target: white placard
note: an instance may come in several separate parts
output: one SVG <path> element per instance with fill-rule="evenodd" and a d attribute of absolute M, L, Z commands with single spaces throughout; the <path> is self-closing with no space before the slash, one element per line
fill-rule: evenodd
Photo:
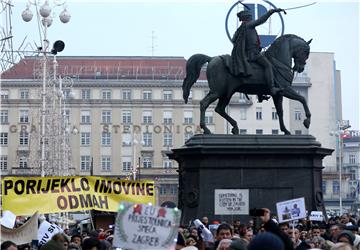
<path fill-rule="evenodd" d="M 169 208 L 153 206 L 149 205 L 128 203 L 125 202 L 120 204 L 115 224 L 115 229 L 113 242 L 113 246 L 125 249 L 159 250 L 167 250 L 175 246 L 178 233 L 178 229 L 180 221 L 181 212 L 176 208 Z"/>
<path fill-rule="evenodd" d="M 16 220 L 16 215 L 10 211 L 8 210 L 7 210 L 3 212 L 3 214 L 1 218 L 1 225 L 5 227 L 10 229 L 14 228 L 14 227 Z"/>
<path fill-rule="evenodd" d="M 278 215 L 279 223 L 295 220 L 303 218 L 306 218 L 306 216 L 305 201 L 303 197 L 299 198 L 280 202 L 276 203 L 277 215 Z"/>
<path fill-rule="evenodd" d="M 52 237 L 54 235 L 58 233 L 62 233 L 63 231 L 60 227 L 55 224 L 52 224 L 46 221 L 43 221 L 40 225 L 39 229 L 38 230 L 38 241 L 40 246 L 43 245 L 49 241 Z"/>
<path fill-rule="evenodd" d="M 215 189 L 214 201 L 215 215 L 249 215 L 249 189 Z"/>
<path fill-rule="evenodd" d="M 313 211 L 310 213 L 309 220 L 312 221 L 323 221 L 324 219 L 324 217 L 322 211 Z"/>

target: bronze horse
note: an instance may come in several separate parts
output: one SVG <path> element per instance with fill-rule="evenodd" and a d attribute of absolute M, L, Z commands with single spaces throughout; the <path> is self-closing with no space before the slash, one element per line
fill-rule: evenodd
<path fill-rule="evenodd" d="M 232 126 L 232 134 L 239 134 L 237 122 L 226 113 L 225 109 L 234 93 L 239 92 L 246 94 L 256 94 L 261 98 L 271 94 L 264 78 L 265 76 L 261 67 L 252 63 L 254 75 L 247 77 L 236 77 L 231 74 L 228 69 L 227 63 L 230 57 L 229 55 L 211 57 L 201 54 L 195 54 L 188 59 L 186 66 L 186 76 L 182 84 L 184 102 L 187 103 L 191 87 L 192 87 L 199 77 L 202 66 L 208 62 L 206 73 L 210 90 L 208 94 L 200 101 L 200 126 L 206 135 L 211 133 L 205 123 L 205 111 L 211 103 L 218 99 L 218 102 L 215 111 L 228 121 Z M 285 134 L 291 134 L 284 126 L 282 101 L 284 97 L 301 102 L 305 110 L 306 118 L 303 123 L 306 128 L 310 128 L 311 114 L 305 98 L 297 93 L 292 87 L 292 83 L 294 75 L 294 71 L 303 72 L 306 62 L 309 56 L 311 40 L 307 42 L 303 39 L 295 35 L 288 34 L 277 38 L 264 54 L 273 65 L 274 78 L 275 84 L 283 90 L 272 97 L 279 118 L 280 128 Z M 291 68 L 293 59 L 295 65 Z"/>

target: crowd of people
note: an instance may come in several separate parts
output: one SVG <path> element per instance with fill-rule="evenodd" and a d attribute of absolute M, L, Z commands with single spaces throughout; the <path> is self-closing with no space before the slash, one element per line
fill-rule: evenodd
<path fill-rule="evenodd" d="M 271 217 L 269 209 L 264 209 L 264 215 L 244 223 L 237 219 L 230 223 L 222 223 L 215 221 L 210 224 L 207 217 L 203 217 L 199 227 L 199 223 L 194 223 L 187 227 L 180 225 L 175 250 L 194 250 L 301 250 L 308 249 L 335 250 L 360 250 L 360 241 L 359 228 L 360 222 L 348 214 L 344 214 L 339 217 L 331 217 L 326 222 L 312 222 L 305 219 L 297 221 L 296 225 L 291 223 L 278 223 L 276 217 Z M 113 229 L 99 229 L 92 232 L 79 234 L 76 232 L 71 234 L 67 229 L 62 233 L 54 235 L 50 241 L 40 247 L 40 250 L 105 250 L 116 249 L 112 247 L 113 236 Z M 9 240 L 1 244 L 1 250 L 32 250 L 33 248 L 29 245 L 18 246 Z"/>
<path fill-rule="evenodd" d="M 203 217 L 201 221 L 206 228 L 213 234 L 214 238 L 213 242 L 207 242 L 202 239 L 203 231 L 193 226 L 188 228 L 180 226 L 178 239 L 176 249 L 191 250 L 294 250 L 303 250 L 307 249 L 328 250 L 360 250 L 360 241 L 359 228 L 360 222 L 348 214 L 344 214 L 339 217 L 332 217 L 328 219 L 326 223 L 318 221 L 314 222 L 304 219 L 296 222 L 286 223 L 278 223 L 276 216 L 271 216 L 269 209 L 264 209 L 264 216 L 259 216 L 259 226 L 255 226 L 254 219 L 242 224 L 240 220 L 236 220 L 231 224 L 223 223 L 218 225 L 216 230 L 212 231 L 211 229 L 214 225 L 209 225 L 208 217 Z"/>

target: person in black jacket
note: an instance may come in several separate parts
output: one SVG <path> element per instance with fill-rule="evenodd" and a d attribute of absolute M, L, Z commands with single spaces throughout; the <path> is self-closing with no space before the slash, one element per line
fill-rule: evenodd
<path fill-rule="evenodd" d="M 279 227 L 274 221 L 270 219 L 270 210 L 267 208 L 263 208 L 264 210 L 264 216 L 262 216 L 260 217 L 264 225 L 263 225 L 266 232 L 270 232 L 276 235 L 281 239 L 284 244 L 285 248 L 285 250 L 294 250 L 294 248 L 291 240 L 288 235 L 281 231 Z"/>

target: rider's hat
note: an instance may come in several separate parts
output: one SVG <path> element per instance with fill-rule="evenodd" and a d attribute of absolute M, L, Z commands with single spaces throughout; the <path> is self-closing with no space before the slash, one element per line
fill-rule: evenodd
<path fill-rule="evenodd" d="M 241 22 L 242 21 L 248 19 L 249 17 L 253 17 L 252 16 L 251 12 L 247 10 L 242 10 L 244 11 L 239 11 L 241 12 L 237 13 L 237 15 Z"/>

